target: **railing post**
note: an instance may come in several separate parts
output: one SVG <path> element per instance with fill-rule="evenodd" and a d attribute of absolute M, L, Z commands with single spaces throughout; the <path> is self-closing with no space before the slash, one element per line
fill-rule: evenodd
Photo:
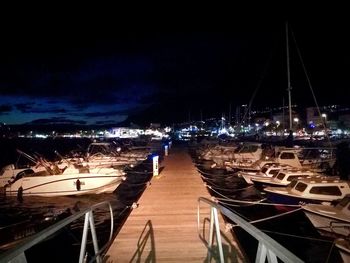
<path fill-rule="evenodd" d="M 219 251 L 220 261 L 222 263 L 224 263 L 224 259 L 223 252 L 221 236 L 219 222 L 218 217 L 218 213 L 216 208 L 214 208 L 214 216 L 216 232 L 217 242 L 218 247 Z"/>
<path fill-rule="evenodd" d="M 210 223 L 209 234 L 209 245 L 210 249 L 208 251 L 208 260 L 210 263 L 211 259 L 211 250 L 213 249 L 214 239 L 214 227 L 217 240 L 217 244 L 219 251 L 220 262 L 224 263 L 224 259 L 222 245 L 220 229 L 219 223 L 217 210 L 215 207 L 211 207 Z"/>
<path fill-rule="evenodd" d="M 259 243 L 257 252 L 255 262 L 259 263 L 263 263 L 267 261 L 273 263 L 277 263 L 280 261 L 285 262 L 302 263 L 303 261 L 284 247 L 267 235 L 253 225 L 243 219 L 225 207 L 210 200 L 202 197 L 201 196 L 198 200 L 197 222 L 198 226 L 198 231 L 199 237 L 204 243 L 208 249 L 207 261 L 210 262 L 212 257 L 212 248 L 214 241 L 214 226 L 216 233 L 218 246 L 220 259 L 220 262 L 224 262 L 224 257 L 223 253 L 221 235 L 218 217 L 218 210 L 225 216 L 227 217 L 238 226 L 240 227 L 257 240 Z M 207 242 L 204 236 L 202 237 L 200 229 L 200 204 L 202 201 L 210 206 L 210 219 L 209 238 L 209 242 Z"/>
<path fill-rule="evenodd" d="M 212 206 L 210 210 L 211 211 L 210 214 L 210 219 L 209 236 L 209 244 L 208 244 L 210 249 L 208 249 L 207 258 L 208 256 L 208 262 L 212 261 L 211 260 L 211 251 L 213 243 L 214 235 L 213 237 L 214 233 L 214 211 Z"/>
<path fill-rule="evenodd" d="M 108 242 L 111 241 L 113 233 L 113 220 L 114 220 L 112 207 L 110 203 L 105 201 L 92 206 L 85 210 L 70 216 L 67 218 L 63 219 L 59 222 L 38 233 L 33 235 L 32 237 L 28 237 L 28 240 L 21 243 L 15 248 L 6 251 L 0 255 L 0 262 L 20 262 L 26 263 L 25 251 L 37 244 L 43 241 L 64 227 L 73 222 L 77 220 L 83 216 L 85 217 L 84 223 L 84 227 L 82 232 L 81 249 L 80 247 L 79 262 L 81 263 L 85 261 L 86 248 L 88 233 L 89 226 L 90 224 L 93 242 L 94 244 L 95 256 L 97 263 L 102 261 L 100 253 L 104 248 L 99 252 L 95 225 L 93 218 L 93 210 L 104 205 L 108 204 L 111 218 L 111 226 L 109 240 Z"/>
<path fill-rule="evenodd" d="M 91 234 L 92 235 L 94 250 L 96 256 L 97 254 L 96 261 L 98 263 L 102 262 L 101 261 L 101 258 L 99 254 L 98 255 L 99 251 L 98 242 L 95 228 L 93 214 L 92 212 L 89 212 L 89 219 Z"/>
<path fill-rule="evenodd" d="M 87 237 L 89 221 L 89 216 L 90 212 L 87 212 L 85 215 L 84 225 L 82 238 L 81 245 L 79 260 L 79 263 L 83 263 L 84 261 L 85 253 L 86 249 Z"/>

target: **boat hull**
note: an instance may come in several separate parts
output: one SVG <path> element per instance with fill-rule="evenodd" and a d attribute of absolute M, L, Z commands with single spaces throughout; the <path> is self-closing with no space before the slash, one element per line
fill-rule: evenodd
<path fill-rule="evenodd" d="M 303 210 L 305 214 L 316 229 L 320 230 L 321 232 L 325 231 L 336 234 L 345 236 L 345 237 L 349 235 L 350 219 L 346 220 L 342 220 L 341 218 L 337 218 L 334 212 L 334 216 L 332 216 L 332 214 L 327 215 L 326 213 L 318 213 L 317 211 L 313 211 L 313 209 L 308 209 L 308 207 L 303 207 Z"/>
<path fill-rule="evenodd" d="M 18 180 L 6 188 L 5 191 L 7 196 L 44 196 L 48 197 L 57 196 L 77 195 L 94 194 L 113 192 L 122 181 L 120 174 L 113 175 L 97 174 L 81 174 L 77 175 L 67 174 L 62 174 L 60 175 L 55 175 L 24 177 Z"/>
<path fill-rule="evenodd" d="M 266 196 L 269 201 L 273 203 L 291 205 L 300 205 L 308 203 L 316 204 L 320 204 L 326 202 L 330 203 L 334 200 L 324 200 L 308 198 L 304 198 L 299 196 L 287 195 L 282 189 L 280 193 L 278 190 L 274 191 L 268 191 L 268 189 L 265 189 Z"/>

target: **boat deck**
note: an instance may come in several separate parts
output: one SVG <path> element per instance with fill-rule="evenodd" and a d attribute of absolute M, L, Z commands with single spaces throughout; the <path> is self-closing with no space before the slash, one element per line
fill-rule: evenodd
<path fill-rule="evenodd" d="M 207 261 L 207 250 L 205 245 L 198 236 L 197 227 L 197 215 L 198 197 L 204 197 L 211 198 L 185 147 L 178 146 L 171 149 L 169 156 L 165 156 L 164 160 L 162 164 L 164 168 L 157 177 L 153 177 L 151 184 L 145 191 L 138 202 L 139 206 L 132 211 L 124 225 L 113 242 L 106 255 L 105 262 L 199 262 L 203 262 Z M 230 261 L 243 261 L 237 245 L 230 232 L 224 233 L 223 219 L 219 215 L 225 256 Z M 209 208 L 203 206 L 202 210 L 205 217 L 209 217 Z"/>

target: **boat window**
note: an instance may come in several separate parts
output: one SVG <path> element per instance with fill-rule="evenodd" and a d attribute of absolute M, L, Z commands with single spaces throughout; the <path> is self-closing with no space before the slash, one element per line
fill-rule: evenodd
<path fill-rule="evenodd" d="M 274 175 L 278 173 L 280 170 L 278 169 L 274 169 L 276 170 L 270 170 L 268 174 Z"/>
<path fill-rule="evenodd" d="M 290 186 L 289 184 L 290 188 L 293 188 L 296 184 L 298 181 L 297 180 L 293 180 L 290 184 Z"/>
<path fill-rule="evenodd" d="M 261 169 L 261 172 L 264 173 L 269 169 L 265 167 Z"/>
<path fill-rule="evenodd" d="M 24 170 L 18 173 L 15 178 L 17 180 L 21 178 L 27 176 L 35 174 L 33 173 L 35 172 L 31 169 L 27 169 L 25 170 Z"/>
<path fill-rule="evenodd" d="M 282 154 L 281 152 L 280 159 L 295 159 L 295 157 L 294 153 L 287 152 L 283 152 Z"/>
<path fill-rule="evenodd" d="M 277 179 L 282 180 L 284 180 L 282 179 L 286 176 L 285 175 L 284 173 L 280 173 L 277 175 Z"/>
<path fill-rule="evenodd" d="M 300 182 L 295 186 L 295 190 L 300 191 L 298 192 L 302 192 L 307 188 L 307 184 Z"/>
<path fill-rule="evenodd" d="M 272 178 L 275 178 L 279 175 L 280 171 L 277 172 L 277 173 L 272 176 Z"/>
<path fill-rule="evenodd" d="M 330 195 L 341 196 L 342 194 L 339 188 L 340 187 L 334 186 L 315 186 L 311 188 L 310 193 L 315 194 L 326 195 Z"/>
<path fill-rule="evenodd" d="M 293 176 L 289 176 L 287 179 L 287 181 L 290 181 L 298 179 L 300 177 L 302 177 L 302 175 L 291 175 Z"/>

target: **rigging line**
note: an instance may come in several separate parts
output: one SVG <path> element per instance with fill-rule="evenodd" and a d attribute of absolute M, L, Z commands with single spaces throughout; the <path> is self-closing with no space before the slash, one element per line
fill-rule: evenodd
<path fill-rule="evenodd" d="M 308 74 L 303 60 L 301 54 L 300 50 L 297 44 L 295 36 L 293 31 L 291 30 L 293 40 L 295 44 L 298 55 L 304 71 L 307 81 L 313 97 L 318 113 L 323 127 L 325 131 L 326 131 L 326 127 L 324 119 L 322 117 L 318 103 L 313 89 L 311 83 L 311 81 Z M 331 148 L 332 146 L 332 145 L 331 141 L 327 132 L 326 132 L 325 132 L 327 140 L 330 146 Z"/>
<path fill-rule="evenodd" d="M 267 70 L 269 67 L 270 63 L 272 59 L 273 49 L 271 49 L 270 52 L 269 56 L 261 74 L 256 88 L 255 89 L 249 102 L 248 107 L 246 107 L 244 114 L 242 119 L 245 120 L 246 116 L 250 110 L 252 105 L 253 101 L 254 100 L 257 93 L 260 88 L 267 71 Z"/>
<path fill-rule="evenodd" d="M 229 188 L 225 188 L 217 187 L 217 185 L 208 185 L 208 188 L 213 189 L 220 190 L 231 191 L 229 192 L 234 193 L 240 191 L 245 190 L 254 186 L 251 185 L 249 186 L 248 187 L 235 189 Z"/>

